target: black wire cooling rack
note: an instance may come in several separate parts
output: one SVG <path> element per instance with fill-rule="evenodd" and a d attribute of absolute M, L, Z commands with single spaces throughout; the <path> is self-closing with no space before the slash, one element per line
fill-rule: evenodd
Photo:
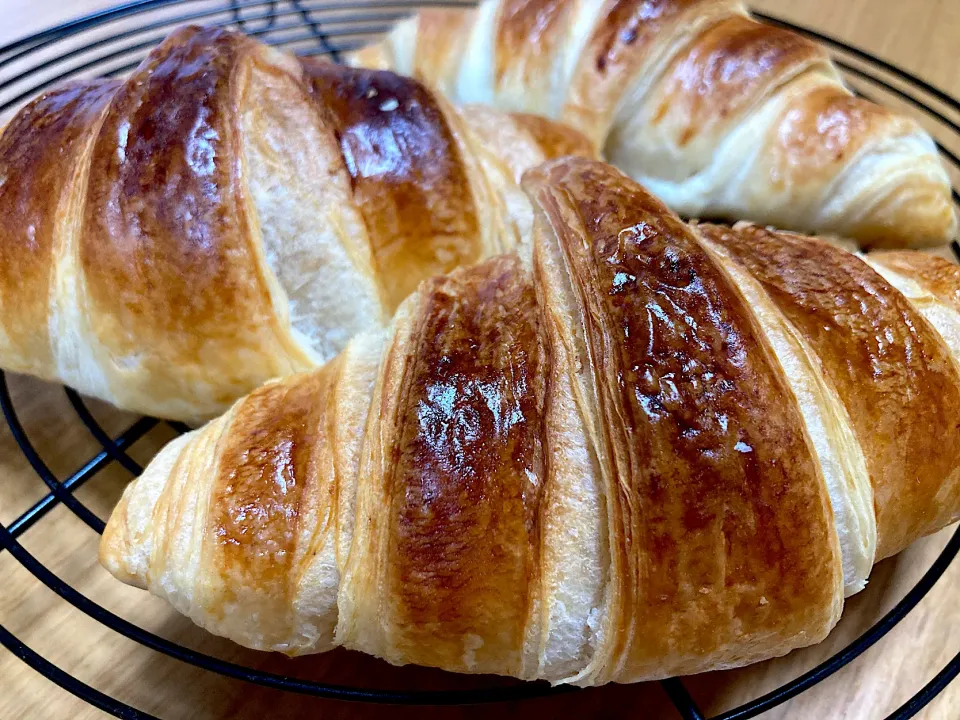
<path fill-rule="evenodd" d="M 139 0 L 68 22 L 0 48 L 0 119 L 47 87 L 66 79 L 87 76 L 116 76 L 130 71 L 175 26 L 192 23 L 233 28 L 302 55 L 327 55 L 338 61 L 341 53 L 364 45 L 420 6 L 468 6 L 467 0 L 401 0 L 364 3 L 353 0 L 322 3 L 299 0 L 250 1 L 246 0 Z M 181 646 L 129 622 L 96 603 L 59 578 L 19 543 L 18 538 L 61 504 L 99 534 L 105 523 L 73 494 L 110 464 L 117 463 L 135 476 L 143 470 L 125 451 L 162 421 L 141 417 L 117 437 L 111 437 L 97 422 L 78 394 L 66 388 L 69 403 L 102 450 L 61 481 L 50 469 L 31 442 L 18 417 L 4 374 L 0 371 L 0 407 L 16 443 L 49 492 L 7 527 L 0 526 L 0 552 L 6 551 L 63 600 L 118 633 L 153 650 L 207 671 L 241 681 L 289 692 L 348 701 L 413 705 L 447 705 L 492 703 L 576 691 L 571 688 L 532 683 L 486 689 L 442 691 L 373 690 L 314 682 L 242 666 Z M 953 202 L 960 207 L 960 158 L 960 102 L 924 81 L 880 59 L 825 35 L 758 14 L 763 20 L 787 27 L 823 42 L 834 51 L 836 61 L 858 93 L 881 102 L 909 106 L 938 139 L 938 147 L 954 178 Z M 762 696 L 711 718 L 715 720 L 742 720 L 755 717 L 808 690 L 855 659 L 882 638 L 919 603 L 938 580 L 960 550 L 960 528 L 919 581 L 885 616 L 850 644 L 808 672 Z M 154 717 L 91 687 L 45 659 L 0 625 L 0 642 L 24 662 L 66 690 L 115 717 L 145 719 Z M 912 717 L 960 674 L 960 652 L 935 677 L 888 718 L 899 720 Z M 678 678 L 661 683 L 684 720 L 704 720 L 704 715 Z M 188 430 L 183 424 L 168 423 L 177 433 Z M 952 250 L 960 262 L 960 247 L 954 240 Z"/>

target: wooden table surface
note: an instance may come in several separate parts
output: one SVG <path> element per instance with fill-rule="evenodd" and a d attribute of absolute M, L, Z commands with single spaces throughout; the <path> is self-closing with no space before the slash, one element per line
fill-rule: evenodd
<path fill-rule="evenodd" d="M 78 678 L 145 711 L 166 718 L 286 718 L 303 717 L 518 718 L 529 716 L 676 718 L 659 684 L 599 688 L 558 698 L 462 709 L 404 709 L 363 706 L 299 697 L 223 679 L 148 650 L 113 633 L 56 597 L 6 553 L 0 556 L 0 623 L 45 657 Z M 68 583 L 113 612 L 178 643 L 257 667 L 329 682 L 386 687 L 468 687 L 490 681 L 413 668 L 397 669 L 347 651 L 293 661 L 243 650 L 201 632 L 158 600 L 114 581 L 96 562 L 97 536 L 69 512 L 60 507 L 22 537 L 25 547 Z M 960 650 L 960 565 L 957 561 L 917 609 L 867 654 L 811 691 L 773 710 L 767 718 L 882 718 L 910 697 Z M 823 30 L 892 61 L 960 98 L 957 40 L 960 35 L 960 0 L 754 0 L 754 8 Z M 840 625 L 824 644 L 746 669 L 690 678 L 685 682 L 700 705 L 711 715 L 753 698 L 802 673 L 851 640 L 892 607 L 919 578 L 948 539 L 950 530 L 918 543 L 875 569 L 868 589 L 849 602 Z M 13 376 L 10 388 L 26 429 L 55 473 L 62 478 L 100 449 L 75 416 L 60 388 Z M 101 718 L 100 712 L 52 684 L 7 651 L 0 650 L 0 718 Z M 0 44 L 69 17 L 110 5 L 110 0 L 0 0 Z M 43 494 L 43 487 L 3 426 L 0 430 L 0 522 L 9 523 Z M 106 517 L 130 476 L 114 464 L 77 493 L 100 517 Z M 960 682 L 955 682 L 920 717 L 955 720 L 960 716 Z M 172 434 L 160 428 L 136 444 L 131 455 L 144 463 Z M 134 419 L 97 403 L 90 404 L 108 431 L 118 432 Z"/>

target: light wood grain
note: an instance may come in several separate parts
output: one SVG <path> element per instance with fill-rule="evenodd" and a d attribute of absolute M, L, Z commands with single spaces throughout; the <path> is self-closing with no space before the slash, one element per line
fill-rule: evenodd
<path fill-rule="evenodd" d="M 677 717 L 657 684 L 596 689 L 558 698 L 462 709 L 404 709 L 371 707 L 305 698 L 230 681 L 154 653 L 112 632 L 75 609 L 40 584 L 6 553 L 0 556 L 0 622 L 43 656 L 82 680 L 145 711 L 166 718 L 278 718 L 313 717 L 482 718 L 494 715 L 503 720 L 533 716 L 668 718 Z M 297 661 L 245 651 L 203 633 L 155 598 L 116 583 L 96 562 L 97 535 L 61 507 L 23 537 L 24 545 L 62 579 L 114 613 L 178 643 L 256 667 L 328 682 L 383 687 L 471 687 L 497 681 L 459 677 L 417 668 L 396 668 L 346 651 Z M 960 648 L 960 561 L 953 566 L 917 610 L 864 656 L 819 686 L 769 713 L 771 719 L 843 718 L 868 720 L 885 717 L 930 679 Z M 956 39 L 960 34 L 960 3 L 956 0 L 756 0 L 755 8 L 815 27 L 879 54 L 960 97 Z M 922 541 L 874 570 L 868 589 L 850 602 L 840 625 L 823 645 L 740 671 L 703 675 L 685 681 L 697 701 L 710 715 L 749 700 L 804 672 L 858 635 L 895 604 L 925 571 L 952 531 Z M 12 395 L 28 432 L 53 471 L 62 478 L 99 449 L 76 417 L 61 389 L 22 378 L 11 378 Z M 0 650 L 0 718 L 95 718 L 102 714 L 52 684 L 10 654 Z M 73 15 L 108 6 L 110 0 L 56 1 L 0 0 L 0 44 Z M 8 523 L 45 492 L 4 427 L 0 432 L 0 522 Z M 77 493 L 96 513 L 105 518 L 130 476 L 114 464 Z M 920 717 L 953 720 L 960 716 L 960 683 L 955 683 Z M 135 445 L 132 455 L 144 463 L 172 434 L 161 427 Z M 98 419 L 114 434 L 130 424 L 133 418 L 92 402 Z"/>

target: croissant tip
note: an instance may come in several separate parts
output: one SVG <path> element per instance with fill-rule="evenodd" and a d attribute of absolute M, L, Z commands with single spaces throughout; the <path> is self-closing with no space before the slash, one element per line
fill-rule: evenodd
<path fill-rule="evenodd" d="M 125 493 L 109 519 L 103 533 L 99 544 L 98 559 L 101 565 L 112 575 L 119 580 L 132 586 L 146 590 L 146 586 L 142 579 L 131 573 L 123 560 L 129 553 L 129 546 L 126 520 L 127 498 L 127 493 Z"/>

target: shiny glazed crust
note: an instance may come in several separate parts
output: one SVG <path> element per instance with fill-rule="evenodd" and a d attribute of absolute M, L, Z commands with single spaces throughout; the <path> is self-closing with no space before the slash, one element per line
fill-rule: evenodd
<path fill-rule="evenodd" d="M 928 287 L 871 269 L 874 262 L 797 235 L 775 236 L 757 226 L 688 226 L 636 183 L 603 163 L 566 157 L 526 174 L 523 185 L 536 212 L 531 257 L 509 254 L 427 281 L 403 303 L 388 330 L 357 336 L 337 359 L 320 370 L 274 382 L 237 403 L 224 417 L 170 445 L 127 490 L 104 532 L 100 559 L 115 576 L 166 598 L 201 625 L 249 647 L 303 655 L 342 645 L 401 663 L 590 685 L 633 681 L 739 666 L 820 641 L 838 620 L 845 595 L 861 590 L 875 560 L 958 518 L 960 352 L 945 339 L 958 336 L 960 313 L 936 299 L 950 281 L 944 274 Z"/>
<path fill-rule="evenodd" d="M 822 372 L 836 390 L 848 412 L 870 473 L 877 519 L 877 559 L 900 552 L 912 540 L 952 522 L 960 497 L 960 399 L 955 360 L 940 334 L 902 293 L 856 256 L 819 240 L 753 227 L 730 230 L 713 226 L 700 226 L 706 237 L 725 247 L 738 262 L 761 283 L 771 299 L 817 354 Z M 910 253 L 910 259 L 927 257 L 919 253 Z M 954 275 L 954 289 L 960 288 Z"/>
<path fill-rule="evenodd" d="M 950 184 L 931 137 L 910 119 L 854 96 L 845 86 L 823 47 L 793 32 L 752 20 L 741 0 L 486 0 L 479 8 L 426 10 L 398 25 L 383 41 L 353 53 L 351 63 L 412 74 L 459 102 L 482 102 L 501 109 L 532 112 L 560 119 L 583 132 L 601 150 L 605 158 L 662 198 L 674 211 L 693 217 L 744 219 L 785 228 L 851 237 L 865 247 L 916 247 L 943 244 L 955 235 L 957 223 L 950 197 Z"/>
<path fill-rule="evenodd" d="M 212 417 L 270 378 L 312 368 L 337 354 L 358 331 L 382 326 L 421 280 L 512 248 L 532 225 L 532 210 L 519 188 L 519 174 L 547 159 L 573 151 L 591 152 L 578 133 L 543 120 L 486 111 L 482 135 L 469 117 L 415 81 L 386 72 L 352 69 L 286 55 L 244 36 L 220 30 L 189 27 L 173 32 L 126 81 L 81 81 L 51 90 L 18 112 L 0 136 L 0 367 L 65 383 L 127 409 L 164 417 L 195 421 Z"/>

